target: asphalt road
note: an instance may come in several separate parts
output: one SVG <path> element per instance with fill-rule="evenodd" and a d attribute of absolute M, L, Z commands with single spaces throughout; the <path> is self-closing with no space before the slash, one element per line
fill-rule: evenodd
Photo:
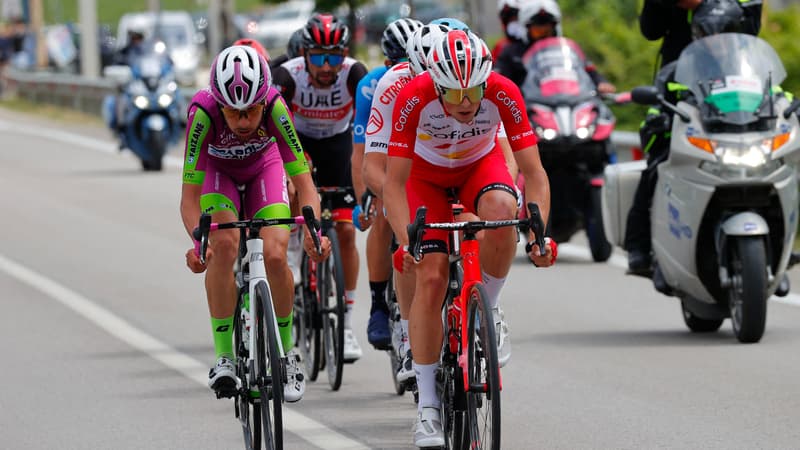
<path fill-rule="evenodd" d="M 0 342 L 4 342 L 0 395 L 0 447 L 11 449 L 217 449 L 241 448 L 241 433 L 230 401 L 216 400 L 204 382 L 214 354 L 201 277 L 186 270 L 183 255 L 190 244 L 178 215 L 180 184 L 179 158 L 170 157 L 163 173 L 142 173 L 131 154 L 119 153 L 105 130 L 79 124 L 65 125 L 0 110 Z M 521 249 L 501 299 L 511 328 L 512 360 L 503 370 L 503 448 L 513 449 L 800 448 L 800 432 L 795 414 L 800 410 L 800 296 L 770 302 L 766 335 L 758 345 L 738 345 L 727 322 L 715 335 L 693 335 L 683 325 L 678 301 L 655 293 L 647 280 L 624 276 L 622 254 L 605 264 L 592 264 L 579 236 L 572 245 L 563 245 L 557 266 L 538 270 L 524 261 Z M 287 449 L 411 448 L 415 408 L 410 396 L 393 395 L 387 356 L 368 348 L 365 332 L 369 302 L 365 268 L 359 286 L 355 323 L 366 356 L 345 368 L 342 390 L 332 393 L 324 379 L 310 385 L 302 402 L 287 406 Z M 800 286 L 800 277 L 791 273 L 795 286 Z"/>

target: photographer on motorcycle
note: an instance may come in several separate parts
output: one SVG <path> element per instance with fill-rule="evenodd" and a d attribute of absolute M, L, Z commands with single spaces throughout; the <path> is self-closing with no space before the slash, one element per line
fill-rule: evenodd
<path fill-rule="evenodd" d="M 640 19 L 640 31 L 649 40 L 663 39 L 660 55 L 662 66 L 656 75 L 654 83 L 668 102 L 675 103 L 686 89 L 673 81 L 677 60 L 684 48 L 694 39 L 724 32 L 741 32 L 757 36 L 760 26 L 762 4 L 760 0 L 645 0 Z M 669 156 L 669 135 L 672 128 L 672 113 L 655 106 L 650 108 L 640 130 L 641 148 L 647 155 L 647 168 L 642 172 L 627 219 L 624 246 L 628 253 L 629 274 L 649 275 L 652 271 L 650 208 L 657 180 L 657 166 Z"/>
<path fill-rule="evenodd" d="M 523 63 L 523 55 L 539 40 L 550 37 L 561 36 L 561 11 L 555 0 L 527 0 L 520 5 L 520 10 L 517 21 L 525 28 L 523 39 L 509 42 L 502 50 L 497 58 L 495 70 L 510 79 L 519 86 L 525 81 L 527 70 Z M 598 93 L 612 93 L 616 91 L 615 86 L 607 81 L 596 69 L 595 65 L 587 59 L 585 69 L 597 87 Z"/>

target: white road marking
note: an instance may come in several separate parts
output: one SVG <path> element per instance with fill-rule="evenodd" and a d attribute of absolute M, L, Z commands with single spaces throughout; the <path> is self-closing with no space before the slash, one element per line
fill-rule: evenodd
<path fill-rule="evenodd" d="M 0 270 L 12 277 L 39 291 L 82 316 L 106 332 L 200 385 L 207 387 L 208 368 L 204 364 L 137 328 L 107 309 L 51 279 L 0 255 Z M 365 445 L 337 432 L 306 416 L 284 407 L 284 428 L 319 448 L 332 449 L 369 449 Z"/>

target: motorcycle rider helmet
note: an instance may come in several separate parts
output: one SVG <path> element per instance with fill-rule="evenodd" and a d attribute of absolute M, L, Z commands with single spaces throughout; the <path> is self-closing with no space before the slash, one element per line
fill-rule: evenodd
<path fill-rule="evenodd" d="M 442 37 L 436 40 L 427 57 L 427 67 L 433 81 L 438 88 L 463 90 L 484 84 L 492 71 L 492 57 L 489 48 L 482 39 L 470 31 L 450 30 Z"/>
<path fill-rule="evenodd" d="M 257 40 L 247 38 L 243 38 L 235 41 L 232 45 L 239 45 L 251 47 L 255 49 L 268 63 L 270 59 L 270 56 L 268 52 Z"/>
<path fill-rule="evenodd" d="M 431 21 L 430 24 L 439 25 L 443 25 L 451 29 L 455 30 L 468 31 L 470 30 L 469 26 L 462 21 L 454 18 L 440 18 Z"/>
<path fill-rule="evenodd" d="M 422 22 L 415 19 L 407 18 L 401 18 L 390 23 L 383 32 L 381 40 L 381 47 L 384 54 L 390 61 L 395 62 L 407 57 L 406 45 L 410 37 L 415 31 L 423 26 Z"/>
<path fill-rule="evenodd" d="M 231 46 L 221 51 L 216 57 L 211 65 L 210 80 L 210 88 L 212 95 L 221 106 L 243 110 L 265 100 L 272 81 L 269 67 L 266 61 L 254 48 L 246 46 Z"/>
<path fill-rule="evenodd" d="M 529 43 L 542 38 L 551 36 L 544 35 L 531 37 L 531 27 L 536 27 L 552 25 L 553 31 L 547 34 L 561 36 L 561 12 L 557 3 L 553 0 L 529 0 L 521 7 L 518 18 L 519 23 L 523 25 L 527 30 L 524 37 Z"/>
<path fill-rule="evenodd" d="M 420 74 L 427 69 L 427 56 L 433 44 L 447 34 L 450 29 L 446 26 L 442 25 L 428 24 L 415 31 L 408 40 L 406 44 L 406 51 L 409 61 L 409 66 L 415 74 Z"/>
<path fill-rule="evenodd" d="M 292 59 L 301 56 L 303 45 L 304 28 L 299 28 L 292 34 L 287 45 L 287 49 L 286 54 L 289 59 Z"/>
<path fill-rule="evenodd" d="M 303 47 L 306 49 L 316 48 L 326 50 L 343 50 L 348 46 L 350 34 L 349 28 L 334 15 L 325 13 L 315 13 L 308 21 L 303 30 Z"/>
<path fill-rule="evenodd" d="M 505 26 L 512 21 L 517 20 L 520 9 L 523 2 L 520 0 L 498 0 L 498 13 L 501 23 Z"/>
<path fill-rule="evenodd" d="M 692 35 L 693 39 L 699 39 L 703 37 L 726 32 L 738 32 L 741 28 L 744 13 L 739 3 L 735 0 L 705 0 L 693 11 L 691 25 Z"/>

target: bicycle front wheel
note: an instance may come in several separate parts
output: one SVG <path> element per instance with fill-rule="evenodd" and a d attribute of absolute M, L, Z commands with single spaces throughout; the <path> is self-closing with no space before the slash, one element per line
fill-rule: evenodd
<path fill-rule="evenodd" d="M 344 358 L 344 318 L 346 305 L 345 296 L 343 266 L 338 238 L 335 229 L 331 228 L 325 232 L 331 244 L 331 256 L 318 265 L 317 285 L 319 294 L 320 306 L 322 316 L 326 367 L 330 386 L 335 391 L 341 387 Z"/>
<path fill-rule="evenodd" d="M 283 360 L 279 350 L 278 336 L 271 296 L 266 283 L 262 281 L 256 285 L 255 294 L 256 308 L 255 333 L 256 331 L 255 377 L 260 393 L 261 416 L 263 427 L 263 440 L 267 449 L 283 449 L 282 409 L 284 378 Z"/>
<path fill-rule="evenodd" d="M 470 449 L 500 449 L 501 426 L 500 401 L 500 374 L 498 362 L 494 320 L 484 288 L 481 284 L 476 284 L 469 290 L 468 305 L 468 348 L 461 350 L 467 352 L 468 389 L 467 396 L 467 437 Z"/>
<path fill-rule="evenodd" d="M 246 450 L 257 450 L 261 448 L 261 398 L 254 381 L 249 375 L 247 364 L 249 354 L 247 347 L 248 334 L 247 325 L 243 319 L 241 312 L 245 302 L 243 298 L 246 292 L 240 292 L 238 303 L 234 316 L 234 346 L 236 366 L 236 374 L 242 382 L 242 388 L 236 397 L 235 412 L 242 426 Z M 250 390 L 252 385 L 255 390 Z"/>

